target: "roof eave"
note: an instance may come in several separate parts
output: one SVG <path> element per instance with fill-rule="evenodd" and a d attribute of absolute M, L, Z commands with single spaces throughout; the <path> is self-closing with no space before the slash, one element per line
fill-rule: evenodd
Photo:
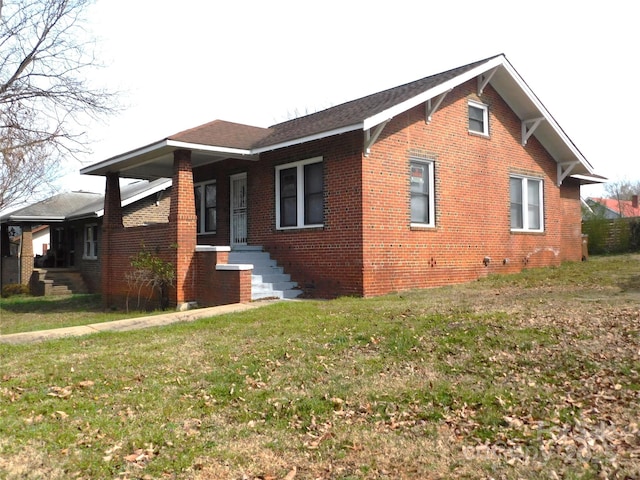
<path fill-rule="evenodd" d="M 315 134 L 297 138 L 283 142 L 268 145 L 252 149 L 252 154 L 258 155 L 265 152 L 287 147 L 301 144 L 320 139 L 353 131 L 363 130 L 363 122 L 354 124 L 326 131 Z"/>
<path fill-rule="evenodd" d="M 246 157 L 248 159 L 253 159 L 253 155 L 251 151 L 247 149 L 243 149 L 210 145 L 183 142 L 167 139 L 150 144 L 140 148 L 115 156 L 103 161 L 86 167 L 80 170 L 80 174 L 95 175 L 104 175 L 110 172 L 117 172 L 137 164 L 136 160 L 140 160 L 146 157 L 151 159 L 173 151 L 182 149 L 214 154 L 216 153 L 225 155 Z"/>
<path fill-rule="evenodd" d="M 607 178 L 596 175 L 588 175 L 576 174 L 574 175 L 570 175 L 570 177 L 576 179 L 580 181 L 581 185 L 596 184 L 602 184 L 607 182 L 608 180 Z"/>
<path fill-rule="evenodd" d="M 6 223 L 14 222 L 33 223 L 60 223 L 65 221 L 65 216 L 31 216 L 11 215 L 6 219 Z"/>
<path fill-rule="evenodd" d="M 504 55 L 499 55 L 476 67 L 419 94 L 412 98 L 397 104 L 377 114 L 365 119 L 363 123 L 363 130 L 368 130 L 412 108 L 425 102 L 430 99 L 449 91 L 455 87 L 470 80 L 487 71 L 502 65 L 507 61 Z"/>

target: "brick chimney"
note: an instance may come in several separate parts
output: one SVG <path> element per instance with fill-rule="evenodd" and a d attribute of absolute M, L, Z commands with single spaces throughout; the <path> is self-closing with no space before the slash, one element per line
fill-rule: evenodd
<path fill-rule="evenodd" d="M 633 209 L 638 208 L 638 195 L 632 195 L 632 207 L 635 208 Z"/>

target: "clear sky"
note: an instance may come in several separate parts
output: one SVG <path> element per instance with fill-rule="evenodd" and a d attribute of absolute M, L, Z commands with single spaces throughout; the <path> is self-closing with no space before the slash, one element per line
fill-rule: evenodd
<path fill-rule="evenodd" d="M 99 0 L 89 9 L 91 29 L 99 37 L 98 58 L 105 65 L 95 82 L 123 92 L 124 112 L 90 128 L 92 155 L 83 156 L 84 165 L 69 164 L 70 175 L 61 182 L 62 189 L 102 189 L 103 179 L 91 180 L 73 174 L 81 167 L 165 138 L 169 135 L 217 119 L 265 127 L 300 114 L 321 109 L 500 53 L 505 55 L 598 173 L 612 179 L 640 180 L 640 158 L 635 144 L 638 106 L 636 101 L 638 52 L 640 36 L 634 2 L 619 0 L 605 2 L 557 1 L 515 2 L 511 0 L 457 1 L 369 1 L 351 0 L 314 2 L 275 0 L 214 1 L 200 0 Z M 583 188 L 583 196 L 600 193 L 598 189 Z"/>

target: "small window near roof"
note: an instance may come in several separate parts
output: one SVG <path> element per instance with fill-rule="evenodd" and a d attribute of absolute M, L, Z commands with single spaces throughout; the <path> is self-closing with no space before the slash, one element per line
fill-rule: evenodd
<path fill-rule="evenodd" d="M 468 102 L 469 128 L 469 132 L 478 133 L 484 135 L 489 135 L 488 109 L 487 105 L 475 102 Z"/>

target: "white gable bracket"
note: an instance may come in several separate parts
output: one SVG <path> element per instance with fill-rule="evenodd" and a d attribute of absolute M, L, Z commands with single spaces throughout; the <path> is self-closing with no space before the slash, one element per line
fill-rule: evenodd
<path fill-rule="evenodd" d="M 522 146 L 526 145 L 528 140 L 540 124 L 540 123 L 546 119 L 543 117 L 535 118 L 522 121 L 521 127 L 522 133 Z"/>
<path fill-rule="evenodd" d="M 557 168 L 557 185 L 560 186 L 562 185 L 564 179 L 568 176 L 575 166 L 579 165 L 581 163 L 578 161 L 570 162 L 558 163 Z"/>
<path fill-rule="evenodd" d="M 499 67 L 496 67 L 478 76 L 478 96 L 482 95 L 484 89 L 488 84 L 493 76 L 496 72 L 498 68 Z"/>
<path fill-rule="evenodd" d="M 372 145 L 375 143 L 382 131 L 386 125 L 391 119 L 387 119 L 387 120 L 377 125 L 372 134 L 370 129 L 365 130 L 364 135 L 365 133 L 364 144 L 364 155 L 369 156 Z"/>
<path fill-rule="evenodd" d="M 446 96 L 451 90 L 451 88 L 443 93 L 433 98 L 429 98 L 426 103 L 426 123 L 430 123 L 432 119 L 432 116 L 437 110 Z"/>

